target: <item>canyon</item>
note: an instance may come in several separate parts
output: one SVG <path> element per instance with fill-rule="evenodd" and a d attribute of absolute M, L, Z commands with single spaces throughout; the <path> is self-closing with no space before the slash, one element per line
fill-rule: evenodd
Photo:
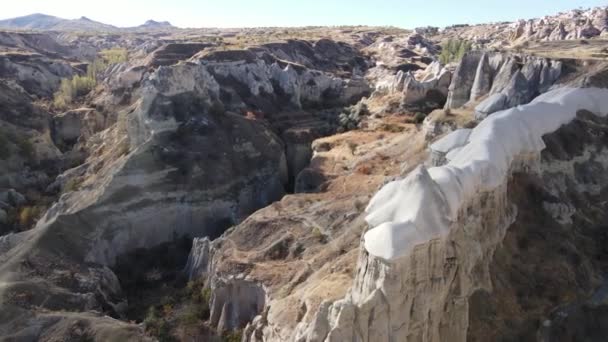
<path fill-rule="evenodd" d="M 605 50 L 608 8 L 593 8 L 515 22 L 408 30 L 389 27 L 332 27 L 232 29 L 182 29 L 154 20 L 133 28 L 119 28 L 85 19 L 67 20 L 39 14 L 0 22 L 0 339 L 11 341 L 175 341 L 602 341 L 606 333 L 607 208 L 608 66 Z"/>

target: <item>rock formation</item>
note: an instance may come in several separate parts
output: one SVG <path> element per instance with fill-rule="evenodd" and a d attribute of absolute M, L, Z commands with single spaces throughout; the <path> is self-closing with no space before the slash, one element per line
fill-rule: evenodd
<path fill-rule="evenodd" d="M 402 103 L 407 104 L 414 104 L 426 100 L 435 100 L 434 97 L 441 96 L 445 99 L 448 94 L 448 88 L 451 78 L 450 72 L 438 62 L 433 62 L 427 68 L 416 73 L 399 71 L 395 76 L 377 84 L 376 91 L 373 95 L 375 97 L 381 96 L 386 94 L 391 95 L 400 95 Z"/>
<path fill-rule="evenodd" d="M 552 61 L 543 58 L 529 57 L 522 57 L 515 55 L 491 54 L 487 53 L 481 54 L 473 52 L 466 55 L 456 71 L 451 84 L 447 102 L 445 107 L 451 109 L 460 107 L 468 103 L 475 104 L 477 100 L 482 100 L 476 107 L 476 116 L 480 119 L 496 111 L 527 103 L 537 95 L 548 90 L 560 76 L 562 65 L 560 61 Z"/>
<path fill-rule="evenodd" d="M 461 106 L 468 102 L 471 97 L 471 89 L 475 81 L 476 75 L 475 71 L 476 71 L 483 56 L 482 53 L 475 52 L 465 55 L 455 71 L 450 85 L 449 92 L 446 104 L 446 108 L 456 108 Z"/>

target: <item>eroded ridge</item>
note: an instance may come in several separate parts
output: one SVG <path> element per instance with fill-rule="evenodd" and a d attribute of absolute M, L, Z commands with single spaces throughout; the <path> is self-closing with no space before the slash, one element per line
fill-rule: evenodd
<path fill-rule="evenodd" d="M 605 115 L 608 105 L 608 90 L 596 88 L 570 88 L 564 87 L 541 95 L 529 104 L 498 112 L 485 119 L 471 132 L 466 145 L 453 147 L 460 149 L 452 153 L 448 165 L 427 169 L 421 166 L 404 179 L 389 183 L 374 196 L 366 210 L 368 214 L 366 220 L 373 228 L 366 233 L 364 239 L 365 248 L 371 255 L 390 261 L 406 255 L 418 244 L 449 233 L 450 224 L 458 219 L 458 214 L 464 204 L 479 192 L 494 190 L 505 181 L 514 162 L 520 156 L 540 153 L 545 147 L 542 137 L 574 119 L 578 110 L 586 109 L 599 115 Z"/>

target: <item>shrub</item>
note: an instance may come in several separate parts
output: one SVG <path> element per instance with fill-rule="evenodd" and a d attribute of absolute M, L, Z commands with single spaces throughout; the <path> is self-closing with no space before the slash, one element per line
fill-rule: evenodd
<path fill-rule="evenodd" d="M 19 225 L 23 228 L 31 227 L 35 222 L 41 214 L 45 208 L 38 206 L 24 206 L 19 212 L 18 219 Z"/>
<path fill-rule="evenodd" d="M 98 76 L 106 70 L 110 66 L 119 63 L 128 61 L 128 51 L 125 49 L 118 48 L 114 49 L 109 49 L 101 51 L 98 58 L 88 65 L 86 76 L 75 75 L 72 79 L 63 79 L 59 89 L 55 94 L 53 104 L 57 109 L 66 109 L 77 98 L 87 94 L 97 85 Z"/>
<path fill-rule="evenodd" d="M 224 333 L 224 335 L 222 337 L 222 342 L 238 342 L 242 341 L 242 331 L 238 330 L 236 331 L 235 331 Z"/>
<path fill-rule="evenodd" d="M 110 49 L 102 50 L 99 54 L 104 61 L 109 65 L 116 64 L 128 61 L 128 53 L 127 49 L 121 48 L 112 48 L 114 49 Z"/>
<path fill-rule="evenodd" d="M 449 39 L 447 43 L 442 46 L 442 51 L 439 57 L 440 63 L 447 64 L 451 62 L 456 62 L 460 61 L 465 54 L 472 49 L 472 43 L 468 41 L 464 40 L 459 40 Z"/>
<path fill-rule="evenodd" d="M 209 305 L 211 298 L 211 289 L 209 288 L 205 288 L 201 290 L 202 302 L 207 304 L 207 306 Z"/>
<path fill-rule="evenodd" d="M 59 90 L 55 93 L 53 102 L 54 106 L 61 109 L 65 109 L 70 104 L 77 98 L 88 94 L 96 85 L 95 77 L 75 75 L 72 79 L 62 79 Z"/>
<path fill-rule="evenodd" d="M 366 205 L 362 200 L 358 199 L 356 199 L 354 203 L 354 205 L 357 211 L 359 212 L 363 212 L 365 209 Z"/>
<path fill-rule="evenodd" d="M 415 114 L 414 118 L 414 122 L 418 124 L 422 123 L 426 117 L 426 114 L 419 112 Z"/>
<path fill-rule="evenodd" d="M 204 314 L 203 309 L 199 304 L 191 303 L 186 306 L 180 313 L 178 318 L 180 326 L 189 327 L 193 327 L 199 325 L 204 318 Z"/>
<path fill-rule="evenodd" d="M 22 136 L 17 136 L 14 142 L 16 142 L 15 143 L 19 149 L 20 153 L 22 157 L 28 159 L 32 159 L 34 155 L 34 147 L 30 140 L 26 137 Z"/>
<path fill-rule="evenodd" d="M 171 336 L 169 323 L 163 319 L 159 317 L 155 307 L 151 306 L 144 320 L 144 325 L 147 332 L 152 335 L 158 338 L 159 341 L 174 341 L 174 338 Z"/>
<path fill-rule="evenodd" d="M 382 124 L 380 128 L 384 131 L 387 132 L 396 133 L 400 133 L 404 131 L 405 129 L 404 127 L 396 124 L 388 123 L 384 123 L 386 124 Z"/>
<path fill-rule="evenodd" d="M 312 231 L 312 233 L 313 237 L 321 243 L 324 244 L 327 242 L 327 236 L 324 235 L 318 227 L 314 227 Z"/>
<path fill-rule="evenodd" d="M 358 146 L 358 144 L 354 142 L 350 141 L 348 143 L 348 147 L 352 155 L 355 155 L 356 150 Z"/>

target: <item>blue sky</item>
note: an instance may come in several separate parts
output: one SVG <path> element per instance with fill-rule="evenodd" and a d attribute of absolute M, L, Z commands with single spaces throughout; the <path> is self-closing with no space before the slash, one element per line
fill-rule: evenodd
<path fill-rule="evenodd" d="M 1 17 L 6 18 L 36 13 L 43 13 L 68 18 L 75 18 L 85 16 L 95 20 L 119 26 L 133 26 L 143 23 L 146 19 L 167 20 L 179 27 L 242 27 L 275 26 L 338 25 L 389 25 L 410 28 L 427 25 L 440 26 L 464 23 L 476 23 L 496 21 L 511 21 L 516 19 L 537 17 L 579 7 L 588 7 L 608 5 L 608 1 L 588 0 L 373 0 L 313 0 L 301 1 L 279 0 L 163 0 L 99 0 L 95 1 L 75 0 L 7 0 L 2 6 Z"/>

